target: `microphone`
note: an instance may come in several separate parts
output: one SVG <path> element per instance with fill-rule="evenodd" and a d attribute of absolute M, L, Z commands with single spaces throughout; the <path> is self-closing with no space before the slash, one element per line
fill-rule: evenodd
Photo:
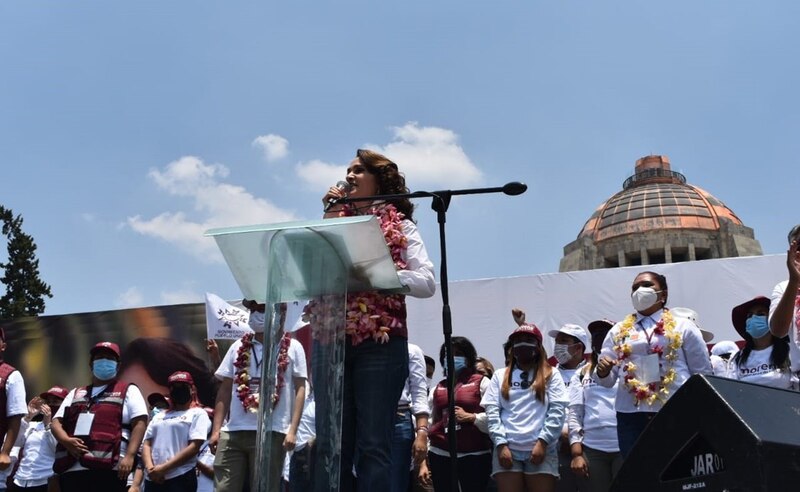
<path fill-rule="evenodd" d="M 346 181 L 340 181 L 336 183 L 335 187 L 344 192 L 346 196 L 352 189 L 352 185 Z M 338 202 L 338 199 L 333 198 L 329 198 L 327 204 L 324 208 L 324 212 L 327 213 L 331 207 Z"/>

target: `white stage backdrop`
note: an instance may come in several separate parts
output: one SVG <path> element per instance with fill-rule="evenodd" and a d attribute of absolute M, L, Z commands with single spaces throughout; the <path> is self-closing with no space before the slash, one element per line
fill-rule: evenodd
<path fill-rule="evenodd" d="M 502 345 L 515 325 L 510 310 L 516 306 L 526 311 L 528 321 L 536 324 L 543 332 L 548 355 L 552 355 L 552 341 L 546 332 L 567 323 L 575 323 L 585 327 L 592 320 L 603 318 L 618 321 L 631 312 L 630 289 L 633 280 L 638 273 L 649 270 L 666 276 L 669 288 L 668 307 L 689 307 L 698 312 L 699 327 L 716 334 L 711 343 L 727 339 L 736 341 L 740 339 L 731 324 L 730 312 L 733 307 L 758 295 L 770 296 L 775 284 L 788 278 L 785 255 L 770 255 L 585 271 L 451 282 L 450 295 L 454 335 L 465 336 L 473 342 L 480 356 L 488 358 L 497 367 L 503 363 Z M 439 351 L 443 341 L 440 290 L 430 299 L 408 298 L 409 341 L 418 345 L 437 361 L 437 379 L 441 374 Z"/>

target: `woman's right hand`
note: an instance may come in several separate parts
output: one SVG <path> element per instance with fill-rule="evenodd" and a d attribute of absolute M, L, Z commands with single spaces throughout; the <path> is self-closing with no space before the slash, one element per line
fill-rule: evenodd
<path fill-rule="evenodd" d="M 332 186 L 322 198 L 323 210 L 327 208 L 330 200 L 336 200 L 344 197 L 346 193 L 342 189 L 336 186 Z M 338 213 L 341 209 L 342 205 L 336 204 L 329 209 L 325 211 L 326 214 L 336 212 Z"/>
<path fill-rule="evenodd" d="M 798 252 L 800 248 L 800 242 L 796 241 L 792 241 L 789 248 L 787 252 L 787 265 L 789 274 L 789 278 L 796 281 L 800 281 L 800 256 L 798 256 Z"/>
<path fill-rule="evenodd" d="M 606 356 L 601 356 L 598 362 L 597 368 L 596 372 L 598 377 L 603 378 L 607 377 L 614 366 L 616 366 L 618 361 L 616 359 L 612 359 Z"/>
<path fill-rule="evenodd" d="M 502 468 L 507 469 L 511 469 L 513 464 L 513 460 L 511 452 L 507 444 L 501 444 L 498 448 L 497 452 L 498 454 L 498 461 Z"/>

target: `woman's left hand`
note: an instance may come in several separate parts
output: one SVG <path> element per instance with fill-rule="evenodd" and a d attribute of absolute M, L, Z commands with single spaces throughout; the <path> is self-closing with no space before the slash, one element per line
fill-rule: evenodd
<path fill-rule="evenodd" d="M 457 406 L 455 408 L 455 414 L 457 423 L 471 423 L 475 421 L 475 415 L 471 413 L 464 411 L 461 407 Z"/>
<path fill-rule="evenodd" d="M 588 477 L 589 473 L 588 465 L 585 459 L 581 454 L 572 458 L 571 462 L 571 466 L 572 472 L 576 475 L 580 477 Z"/>
<path fill-rule="evenodd" d="M 536 441 L 536 442 L 532 451 L 530 461 L 533 464 L 537 465 L 541 464 L 544 460 L 545 455 L 547 450 L 547 445 L 540 439 Z"/>

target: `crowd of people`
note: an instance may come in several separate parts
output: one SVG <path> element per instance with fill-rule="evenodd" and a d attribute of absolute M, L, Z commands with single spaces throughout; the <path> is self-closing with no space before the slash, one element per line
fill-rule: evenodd
<path fill-rule="evenodd" d="M 219 356 L 215 342 L 209 341 L 217 383 L 214 407 L 201 404 L 199 386 L 189 369 L 170 372 L 165 391 L 142 391 L 125 376 L 118 344 L 102 340 L 89 350 L 89 384 L 70 389 L 55 385 L 27 402 L 22 374 L 8 364 L 0 363 L 0 489 L 42 491 L 196 491 L 245 492 L 267 483 L 272 491 L 311 491 L 323 481 L 342 491 L 407 491 L 518 492 L 606 491 L 652 418 L 687 379 L 696 374 L 715 375 L 786 389 L 798 389 L 800 314 L 800 225 L 789 231 L 788 280 L 777 285 L 771 297 L 760 296 L 732 307 L 731 320 L 743 342 L 722 341 L 709 350 L 698 325 L 681 311 L 668 309 L 668 279 L 652 270 L 637 274 L 630 287 L 632 313 L 616 323 L 602 316 L 585 327 L 570 322 L 545 331 L 554 344 L 553 355 L 546 352 L 544 334 L 520 309 L 511 310 L 514 323 L 503 343 L 505 359 L 498 369 L 465 337 L 452 337 L 453 375 L 434 382 L 436 361 L 407 339 L 405 296 L 430 297 L 435 289 L 433 267 L 412 218 L 413 208 L 407 200 L 338 204 L 340 197 L 357 198 L 408 192 L 397 165 L 376 152 L 359 150 L 347 171 L 348 188 L 332 187 L 323 198 L 325 218 L 364 214 L 376 215 L 406 292 L 392 294 L 365 292 L 347 294 L 342 402 L 335 402 L 314 391 L 314 382 L 332 368 L 306 362 L 306 348 L 287 331 L 275 346 L 276 372 L 272 394 L 263 402 L 262 368 L 270 354 L 264 350 L 268 307 L 250 299 L 242 302 L 250 312 L 250 331 Z M 336 470 L 320 464 L 320 454 L 333 443 L 340 445 Z M 313 328 L 324 314 L 312 301 L 302 319 Z M 335 405 L 341 405 L 341 439 L 330 435 Z M 447 347 L 442 344 L 437 362 L 446 369 Z M 267 410 L 272 427 L 257 431 Z M 456 434 L 455 464 L 450 449 L 452 428 Z M 6 350 L 5 335 L 0 329 L 0 355 Z M 267 452 L 269 469 L 257 468 Z M 327 342 L 324 337 L 312 340 L 315 348 Z"/>

